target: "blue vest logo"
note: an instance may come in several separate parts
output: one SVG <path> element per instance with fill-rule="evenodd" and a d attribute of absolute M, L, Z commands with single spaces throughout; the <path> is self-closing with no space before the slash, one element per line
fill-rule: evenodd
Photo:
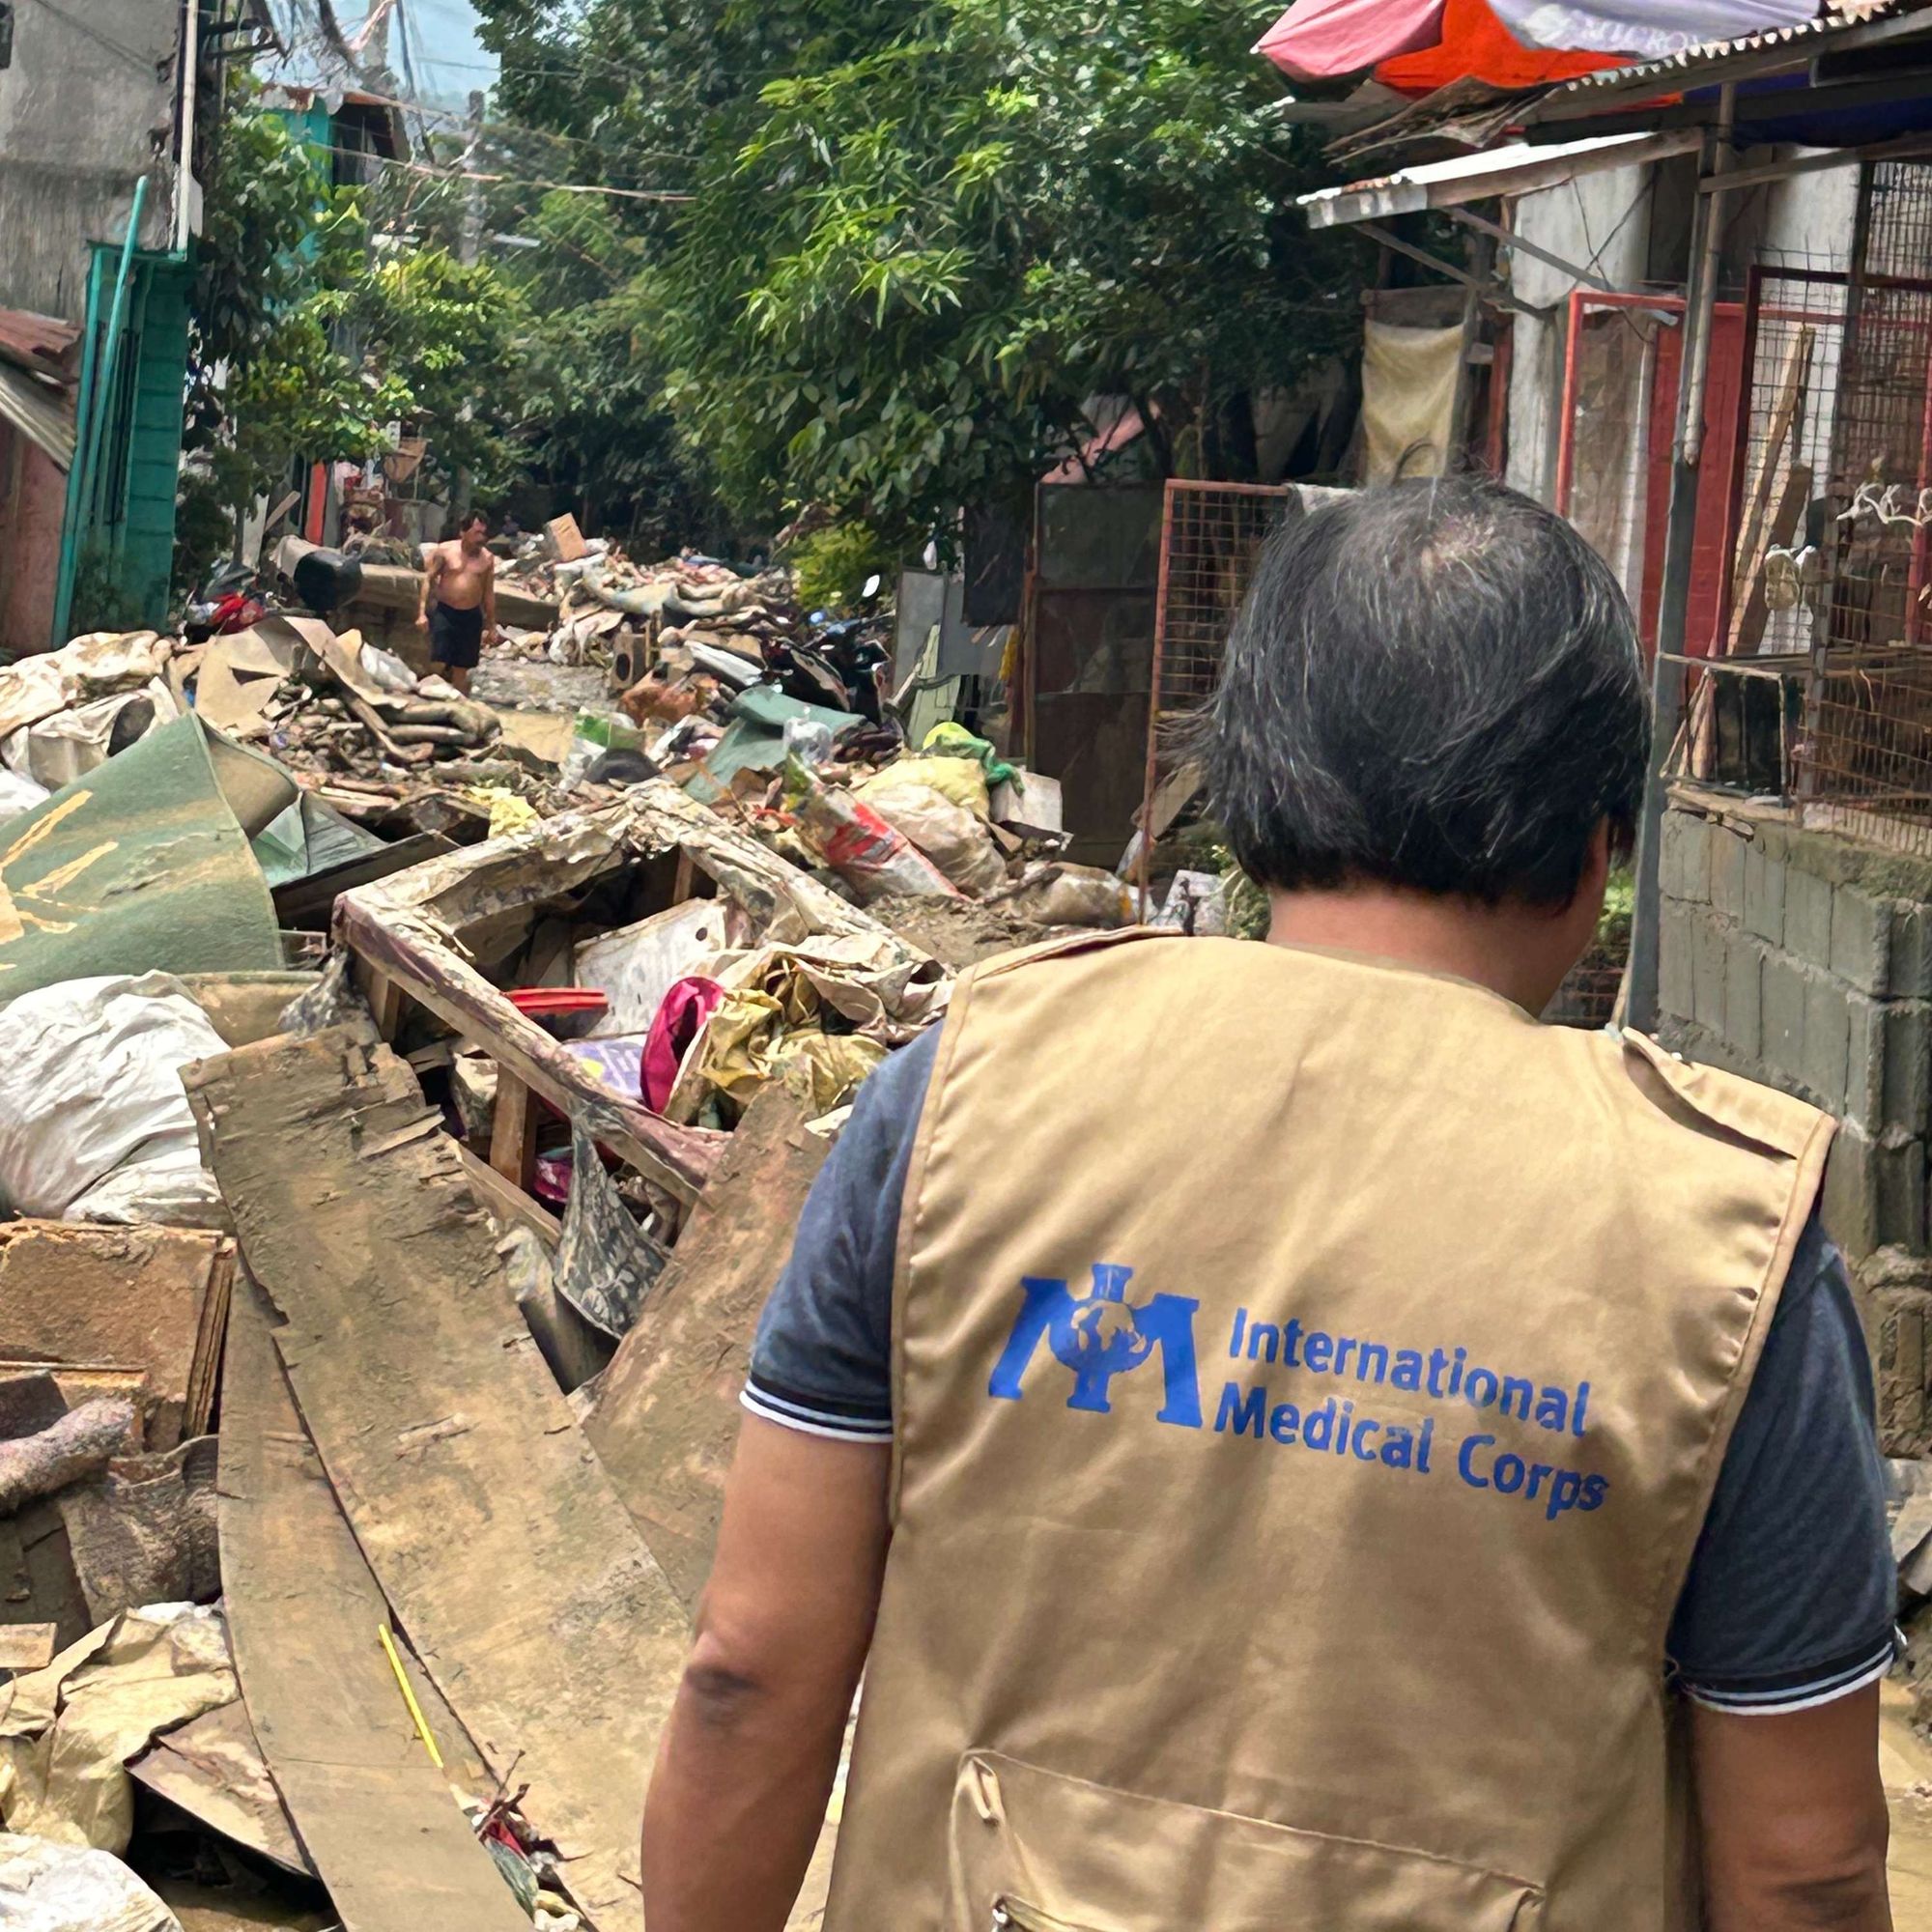
<path fill-rule="evenodd" d="M 1023 1302 L 989 1383 L 989 1394 L 997 1399 L 1019 1400 L 1024 1377 L 1044 1340 L 1054 1359 L 1072 1374 L 1073 1385 L 1065 1406 L 1074 1409 L 1111 1413 L 1110 1390 L 1116 1378 L 1142 1369 L 1159 1352 L 1165 1391 L 1157 1421 L 1197 1430 L 1203 1426 L 1193 1323 L 1199 1301 L 1162 1293 L 1138 1305 L 1126 1302 L 1125 1290 L 1132 1268 L 1095 1263 L 1091 1294 L 1076 1298 L 1064 1279 L 1027 1277 L 1021 1283 Z"/>

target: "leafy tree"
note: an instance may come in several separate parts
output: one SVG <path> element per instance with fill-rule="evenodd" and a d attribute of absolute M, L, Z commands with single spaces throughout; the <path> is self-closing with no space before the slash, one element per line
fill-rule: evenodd
<path fill-rule="evenodd" d="M 1094 428 L 1097 399 L 1123 396 L 1140 405 L 1158 469 L 1239 477 L 1253 472 L 1253 399 L 1343 345 L 1356 325 L 1354 242 L 1308 236 L 1293 197 L 1316 177 L 1296 139 L 1263 114 L 1278 92 L 1250 49 L 1256 20 L 1246 0 L 920 0 L 888 8 L 859 0 L 796 0 L 755 10 L 731 0 L 594 0 L 576 16 L 525 0 L 482 0 L 518 111 L 569 130 L 585 161 L 695 191 L 690 205 L 635 223 L 651 265 L 636 288 L 672 414 L 740 514 L 766 523 L 810 502 L 903 543 L 949 531 L 958 507 L 1010 499 Z"/>

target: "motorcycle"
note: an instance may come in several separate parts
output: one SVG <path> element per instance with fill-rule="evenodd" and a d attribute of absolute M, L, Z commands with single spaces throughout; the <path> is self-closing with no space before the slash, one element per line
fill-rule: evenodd
<path fill-rule="evenodd" d="M 206 642 L 212 637 L 238 633 L 249 628 L 268 612 L 272 606 L 260 573 L 244 565 L 226 561 L 217 565 L 196 596 L 186 606 L 184 622 L 184 639 L 190 643 Z"/>
<path fill-rule="evenodd" d="M 893 665 L 892 619 L 878 610 L 883 581 L 874 574 L 864 586 L 857 615 L 839 620 L 823 609 L 809 614 L 811 636 L 803 643 L 785 639 L 768 640 L 762 649 L 768 679 L 796 700 L 854 714 L 876 725 L 883 722 L 887 681 Z"/>

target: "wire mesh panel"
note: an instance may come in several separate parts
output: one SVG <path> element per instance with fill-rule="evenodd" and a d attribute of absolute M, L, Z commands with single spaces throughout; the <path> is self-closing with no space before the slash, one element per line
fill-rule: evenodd
<path fill-rule="evenodd" d="M 1823 536 L 1824 582 L 1815 601 L 1822 621 L 1804 739 L 1799 747 L 1800 795 L 1811 817 L 1895 848 L 1932 854 L 1932 165 L 1890 161 L 1868 169 L 1860 224 L 1860 246 L 1847 288 Z"/>
<path fill-rule="evenodd" d="M 1166 752 L 1175 721 L 1206 704 L 1217 687 L 1230 631 L 1245 598 L 1263 544 L 1283 518 L 1300 506 L 1296 487 L 1170 479 L 1166 485 L 1156 611 L 1153 679 L 1154 700 L 1150 717 L 1141 819 L 1143 863 L 1161 829 L 1154 824 L 1156 797 L 1172 761 Z"/>
<path fill-rule="evenodd" d="M 1159 711 L 1168 718 L 1196 708 L 1212 695 L 1219 677 L 1227 638 L 1245 596 L 1261 546 L 1281 520 L 1293 492 L 1291 486 L 1261 486 L 1173 480 L 1167 483 L 1161 570 L 1156 618 L 1156 686 Z"/>

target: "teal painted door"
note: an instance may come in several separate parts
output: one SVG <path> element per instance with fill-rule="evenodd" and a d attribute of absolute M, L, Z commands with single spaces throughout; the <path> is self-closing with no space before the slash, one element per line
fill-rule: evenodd
<path fill-rule="evenodd" d="M 113 373 L 91 501 L 83 505 L 71 629 L 161 627 L 168 613 L 185 408 L 191 271 L 185 263 L 160 256 L 137 256 L 132 270 L 127 322 Z M 103 336 L 118 251 L 99 250 L 94 285 L 101 299 L 91 304 Z"/>

